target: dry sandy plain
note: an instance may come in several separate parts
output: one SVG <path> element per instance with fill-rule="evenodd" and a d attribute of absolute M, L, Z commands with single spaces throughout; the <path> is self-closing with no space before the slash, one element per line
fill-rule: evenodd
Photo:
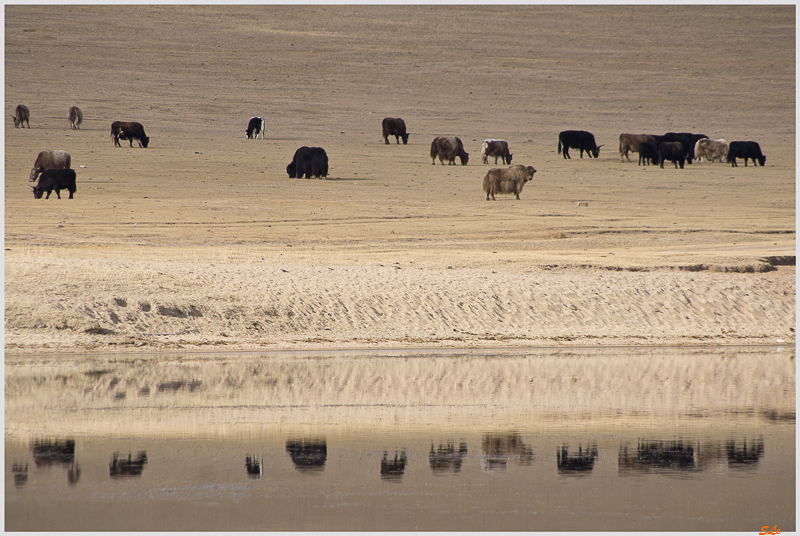
<path fill-rule="evenodd" d="M 7 354 L 223 347 L 278 349 L 772 343 L 795 339 L 795 6 L 785 6 L 140 6 L 6 6 L 5 11 L 5 350 Z M 619 133 L 702 132 L 716 139 L 758 141 L 767 157 L 765 168 L 700 162 L 682 169 L 646 167 L 619 160 Z M 507 195 L 487 203 L 480 185 L 489 166 L 479 162 L 480 142 L 487 137 L 507 139 L 516 162 L 539 170 L 518 201 Z M 36 154 L 43 149 L 67 149 L 79 178 L 75 199 L 34 200 L 27 179 Z M 288 179 L 284 169 L 299 145 L 324 146 L 331 160 L 327 180 Z M 599 159 L 563 159 L 556 151 L 559 130 L 589 129 L 603 146 Z M 467 166 L 430 165 L 429 144 L 438 135 L 459 135 L 471 156 Z M 112 120 L 140 121 L 150 137 L 150 148 L 114 147 L 109 135 Z M 408 145 L 383 144 L 379 127 L 384 116 L 403 116 L 411 133 Z M 267 119 L 266 139 L 245 140 L 246 121 L 257 114 Z M 20 102 L 31 109 L 31 129 L 15 129 L 9 115 Z M 67 109 L 79 105 L 86 117 L 80 131 L 68 130 Z"/>

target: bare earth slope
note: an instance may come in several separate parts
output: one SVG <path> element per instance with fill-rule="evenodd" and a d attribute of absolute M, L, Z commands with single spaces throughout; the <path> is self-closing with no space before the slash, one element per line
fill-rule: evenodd
<path fill-rule="evenodd" d="M 795 6 L 490 6 L 11 6 L 5 6 L 5 346 L 7 351 L 218 345 L 289 348 L 338 346 L 594 344 L 794 341 L 795 322 L 795 134 Z M 662 134 L 668 131 L 704 133 L 714 139 L 758 141 L 767 157 L 764 167 L 697 162 L 683 169 L 647 167 L 619 160 L 618 139 L 621 132 Z M 507 139 L 515 162 L 539 170 L 517 201 L 510 195 L 488 203 L 480 187 L 489 165 L 480 164 L 480 142 L 487 137 Z M 67 149 L 79 176 L 75 199 L 34 200 L 26 178 L 39 150 Z M 288 179 L 284 168 L 301 145 L 325 147 L 331 161 L 328 180 Z M 598 160 L 556 154 L 559 130 L 589 129 L 603 146 Z M 430 141 L 440 135 L 459 135 L 471 157 L 468 166 L 430 165 Z M 141 121 L 151 139 L 149 148 L 114 147 L 108 133 L 113 120 Z M 403 116 L 411 134 L 408 145 L 384 145 L 379 128 L 384 116 Z M 266 140 L 245 140 L 246 121 L 257 114 L 267 120 Z M 16 129 L 8 116 L 20 102 L 31 108 L 31 129 Z M 73 104 L 82 108 L 85 120 L 80 131 L 68 130 L 67 111 Z"/>

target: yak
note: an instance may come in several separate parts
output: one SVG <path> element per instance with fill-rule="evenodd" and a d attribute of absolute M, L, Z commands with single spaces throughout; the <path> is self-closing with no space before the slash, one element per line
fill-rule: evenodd
<path fill-rule="evenodd" d="M 764 166 L 766 158 L 762 153 L 761 149 L 758 143 L 754 141 L 734 141 L 729 144 L 729 149 L 727 157 L 727 162 L 732 164 L 732 167 L 737 167 L 736 158 L 743 158 L 746 167 L 748 159 L 752 159 L 755 166 L 759 165 Z"/>
<path fill-rule="evenodd" d="M 146 136 L 144 129 L 141 123 L 135 122 L 113 121 L 111 127 L 111 135 L 114 139 L 115 146 L 121 146 L 119 140 L 129 140 L 131 148 L 134 140 L 138 141 L 139 147 L 147 148 L 149 143 L 149 137 Z"/>
<path fill-rule="evenodd" d="M 513 156 L 509 151 L 508 145 L 505 140 L 497 139 L 485 139 L 482 144 L 481 150 L 482 164 L 488 164 L 488 158 L 494 156 L 496 166 L 498 158 L 502 159 L 503 164 L 510 165 Z"/>
<path fill-rule="evenodd" d="M 264 139 L 265 125 L 265 120 L 261 117 L 252 117 L 249 121 L 248 126 L 246 130 L 246 135 L 248 139 L 257 139 L 260 132 L 262 140 Z"/>
<path fill-rule="evenodd" d="M 654 144 L 655 142 L 654 138 L 650 135 L 644 134 L 634 134 L 624 133 L 620 135 L 620 144 L 619 149 L 621 161 L 624 161 L 623 158 L 627 158 L 628 162 L 631 162 L 629 152 L 639 152 L 640 143 L 647 143 Z M 640 157 L 640 165 L 641 163 L 641 155 Z"/>
<path fill-rule="evenodd" d="M 396 143 L 399 144 L 401 137 L 403 141 L 403 144 L 407 144 L 409 135 L 406 130 L 406 124 L 402 118 L 385 117 L 382 122 L 382 135 L 387 145 L 389 144 L 388 137 L 393 135 L 396 139 Z"/>
<path fill-rule="evenodd" d="M 658 147 L 657 160 L 663 170 L 665 160 L 671 160 L 675 165 L 676 170 L 679 163 L 682 170 L 686 159 L 686 151 L 681 142 L 676 141 L 674 142 L 663 142 Z"/>
<path fill-rule="evenodd" d="M 581 159 L 585 150 L 589 157 L 599 158 L 599 149 L 602 145 L 598 146 L 595 141 L 594 135 L 590 132 L 577 130 L 562 131 L 559 135 L 558 148 L 558 153 L 562 155 L 562 147 L 564 159 L 572 159 L 569 155 L 569 149 L 574 148 L 580 150 Z"/>
<path fill-rule="evenodd" d="M 304 146 L 297 149 L 294 155 L 291 163 L 287 166 L 286 170 L 290 178 L 323 178 L 327 176 L 328 172 L 328 158 L 324 149 L 320 147 L 310 147 Z"/>
<path fill-rule="evenodd" d="M 29 120 L 30 114 L 28 107 L 20 103 L 15 109 L 15 113 L 12 117 L 14 121 L 15 129 L 21 126 L 24 128 L 23 122 L 27 123 L 29 130 L 30 128 Z"/>
<path fill-rule="evenodd" d="M 514 194 L 517 200 L 520 199 L 519 195 L 523 188 L 526 182 L 532 179 L 537 170 L 531 166 L 515 165 L 506 169 L 498 168 L 490 169 L 485 176 L 483 182 L 483 190 L 486 194 L 486 201 L 490 199 L 495 200 L 495 194 Z"/>
<path fill-rule="evenodd" d="M 70 125 L 70 129 L 76 130 L 80 129 L 80 125 L 83 120 L 83 115 L 81 109 L 76 106 L 71 106 L 69 109 L 69 113 L 68 118 Z"/>
<path fill-rule="evenodd" d="M 53 169 L 44 171 L 40 176 L 36 186 L 32 186 L 35 199 L 41 199 L 43 194 L 47 193 L 45 199 L 49 199 L 51 192 L 55 191 L 59 200 L 60 198 L 60 190 L 65 189 L 69 191 L 69 199 L 73 199 L 73 195 L 76 191 L 76 174 L 74 170 L 70 169 Z"/>
<path fill-rule="evenodd" d="M 715 140 L 705 139 L 701 139 L 696 142 L 694 151 L 696 160 L 700 161 L 704 158 L 713 163 L 716 159 L 720 162 L 727 158 L 729 147 L 727 143 L 724 139 Z"/>
<path fill-rule="evenodd" d="M 33 167 L 30 173 L 29 182 L 35 182 L 39 174 L 47 170 L 56 169 L 67 169 L 71 167 L 71 155 L 65 151 L 61 150 L 51 151 L 53 150 L 45 150 L 38 154 Z"/>
<path fill-rule="evenodd" d="M 641 142 L 638 147 L 639 157 L 639 165 L 657 164 L 658 158 L 657 148 L 654 143 L 646 142 Z"/>
<path fill-rule="evenodd" d="M 448 160 L 448 165 L 455 165 L 455 158 L 459 157 L 462 165 L 467 165 L 469 158 L 469 154 L 464 150 L 462 141 L 457 137 L 437 137 L 432 141 L 430 155 L 432 159 L 432 165 L 438 156 L 440 163 L 444 164 L 444 160 Z"/>

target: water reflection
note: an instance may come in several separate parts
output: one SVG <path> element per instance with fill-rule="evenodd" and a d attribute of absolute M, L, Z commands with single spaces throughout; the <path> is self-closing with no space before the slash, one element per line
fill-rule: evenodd
<path fill-rule="evenodd" d="M 286 449 L 296 469 L 302 472 L 310 472 L 323 471 L 327 458 L 327 445 L 325 439 L 302 439 L 300 440 L 288 440 L 286 443 Z"/>
<path fill-rule="evenodd" d="M 247 454 L 245 460 L 245 465 L 247 473 L 250 478 L 259 479 L 263 476 L 263 454 L 261 460 L 260 460 L 254 455 Z"/>
<path fill-rule="evenodd" d="M 530 465 L 533 461 L 534 456 L 532 448 L 525 444 L 518 432 L 513 432 L 506 434 L 494 434 L 488 433 L 483 435 L 482 440 L 482 464 L 484 471 L 490 472 L 497 471 L 505 471 L 508 459 L 513 460 L 523 465 Z"/>
<path fill-rule="evenodd" d="M 449 472 L 458 473 L 461 469 L 463 460 L 467 454 L 467 446 L 465 442 L 461 442 L 457 451 L 451 441 L 445 445 L 440 444 L 437 450 L 434 450 L 434 446 L 432 443 L 429 455 L 430 469 L 436 474 L 441 474 Z"/>
<path fill-rule="evenodd" d="M 12 464 L 12 472 L 15 485 L 19 487 L 24 486 L 28 481 L 28 465 L 26 462 L 23 467 L 21 462 L 16 462 Z"/>
<path fill-rule="evenodd" d="M 393 460 L 388 459 L 388 452 L 384 451 L 381 461 L 380 474 L 382 480 L 394 482 L 400 482 L 404 474 L 407 462 L 407 458 L 406 451 L 404 450 L 399 453 L 395 451 Z"/>
<path fill-rule="evenodd" d="M 138 476 L 141 475 L 147 462 L 147 456 L 145 451 L 139 451 L 135 460 L 130 452 L 127 459 L 119 458 L 119 453 L 115 452 L 109 467 L 111 478 Z"/>
<path fill-rule="evenodd" d="M 58 465 L 68 465 L 73 463 L 75 455 L 75 439 L 57 440 L 42 440 L 36 439 L 31 444 L 31 449 L 36 467 Z"/>
<path fill-rule="evenodd" d="M 760 438 L 755 440 L 751 440 L 749 446 L 746 438 L 738 445 L 735 440 L 731 440 L 726 443 L 726 451 L 728 466 L 737 469 L 747 469 L 755 467 L 759 462 L 764 453 L 764 440 Z"/>
<path fill-rule="evenodd" d="M 68 484 L 73 485 L 80 481 L 81 470 L 75 459 L 75 439 L 35 439 L 30 445 L 36 467 L 66 466 Z M 21 486 L 28 482 L 27 461 L 23 467 L 21 463 L 12 466 L 16 486 Z"/>
<path fill-rule="evenodd" d="M 592 444 L 585 451 L 579 443 L 578 453 L 569 453 L 568 445 L 562 446 L 560 450 L 557 450 L 557 465 L 559 474 L 570 475 L 585 475 L 593 470 L 594 464 L 598 457 L 598 449 L 596 444 Z"/>
<path fill-rule="evenodd" d="M 629 470 L 634 472 L 645 473 L 652 471 L 657 472 L 689 472 L 702 470 L 695 455 L 695 446 L 681 439 L 668 441 L 638 441 L 636 451 L 630 454 L 627 445 L 620 449 L 619 458 L 619 471 Z"/>

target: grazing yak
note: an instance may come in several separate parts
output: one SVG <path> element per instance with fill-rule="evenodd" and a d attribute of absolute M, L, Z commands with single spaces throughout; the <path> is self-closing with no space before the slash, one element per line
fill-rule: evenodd
<path fill-rule="evenodd" d="M 247 139 L 258 139 L 258 135 L 261 134 L 261 139 L 264 140 L 264 132 L 266 131 L 265 124 L 265 120 L 261 117 L 252 117 L 249 121 L 246 131 Z"/>
<path fill-rule="evenodd" d="M 687 160 L 690 165 L 695 157 L 694 149 L 697 142 L 701 139 L 706 139 L 709 137 L 704 134 L 697 134 L 686 132 L 679 133 L 669 132 L 664 135 L 667 136 L 672 136 L 682 138 L 677 140 L 673 139 L 666 140 L 668 141 L 681 141 L 685 146 L 688 156 Z"/>
<path fill-rule="evenodd" d="M 638 134 L 622 133 L 619 138 L 620 142 L 619 149 L 621 161 L 624 162 L 623 158 L 627 158 L 628 162 L 631 162 L 629 152 L 639 152 L 639 147 L 641 143 L 647 143 L 654 144 L 655 142 L 653 136 L 645 134 Z M 640 155 L 639 163 L 641 164 L 641 157 Z"/>
<path fill-rule="evenodd" d="M 76 191 L 76 174 L 74 170 L 70 169 L 50 169 L 42 173 L 36 186 L 32 186 L 35 199 L 41 199 L 43 194 L 47 193 L 45 199 L 49 199 L 50 194 L 55 191 L 60 200 L 60 190 L 65 189 L 69 191 L 69 199 L 73 199 L 73 195 Z"/>
<path fill-rule="evenodd" d="M 403 141 L 403 144 L 407 144 L 409 133 L 407 133 L 405 123 L 402 118 L 397 118 L 385 117 L 382 122 L 382 135 L 387 145 L 389 144 L 388 137 L 393 135 L 396 139 L 396 143 L 398 144 L 401 137 Z"/>
<path fill-rule="evenodd" d="M 587 131 L 573 130 L 562 131 L 559 135 L 558 152 L 561 155 L 563 147 L 563 157 L 566 159 L 572 159 L 569 155 L 569 148 L 580 149 L 580 156 L 582 159 L 585 150 L 589 157 L 599 158 L 599 149 L 602 145 L 598 146 L 595 141 L 594 135 Z"/>
<path fill-rule="evenodd" d="M 23 122 L 27 123 L 29 130 L 30 128 L 29 120 L 30 114 L 28 107 L 24 105 L 20 104 L 15 108 L 15 113 L 12 117 L 14 121 L 15 128 L 19 128 L 21 124 L 23 129 L 24 127 Z"/>
<path fill-rule="evenodd" d="M 496 166 L 498 158 L 502 159 L 503 164 L 510 165 L 513 156 L 509 151 L 508 145 L 505 140 L 495 139 L 487 139 L 482 142 L 481 152 L 482 164 L 488 164 L 488 158 L 494 156 Z"/>
<path fill-rule="evenodd" d="M 80 128 L 80 124 L 82 123 L 83 119 L 83 115 L 81 109 L 76 106 L 71 106 L 69 109 L 68 119 L 70 124 L 70 129 L 76 130 Z"/>
<path fill-rule="evenodd" d="M 727 158 L 729 148 L 727 142 L 723 139 L 715 140 L 705 139 L 701 139 L 696 142 L 694 151 L 696 160 L 700 161 L 704 158 L 712 163 L 716 160 L 720 162 Z"/>
<path fill-rule="evenodd" d="M 686 152 L 681 142 L 676 141 L 674 142 L 663 142 L 658 147 L 657 160 L 663 170 L 665 160 L 671 160 L 675 165 L 676 170 L 679 163 L 682 170 L 686 159 Z"/>
<path fill-rule="evenodd" d="M 651 135 L 655 140 L 655 144 L 657 148 L 664 143 L 672 143 L 679 142 L 684 152 L 684 162 L 690 163 L 691 165 L 694 153 L 694 145 L 696 141 L 682 134 L 669 133 L 664 135 Z"/>
<path fill-rule="evenodd" d="M 51 150 L 40 151 L 30 172 L 29 182 L 35 182 L 39 174 L 47 170 L 58 169 L 69 169 L 71 166 L 71 158 L 70 154 L 62 150 L 51 151 Z"/>
<path fill-rule="evenodd" d="M 638 149 L 639 155 L 639 161 L 638 165 L 657 164 L 658 158 L 657 147 L 654 143 L 646 142 L 641 142 Z"/>
<path fill-rule="evenodd" d="M 286 170 L 290 178 L 325 178 L 328 173 L 328 158 L 324 149 L 320 147 L 310 147 L 304 146 L 296 150 L 292 162 L 287 166 Z"/>
<path fill-rule="evenodd" d="M 459 157 L 462 165 L 467 165 L 469 158 L 469 154 L 464 150 L 462 141 L 457 137 L 437 137 L 432 141 L 430 155 L 432 159 L 432 165 L 438 156 L 440 163 L 444 164 L 444 160 L 448 160 L 448 165 L 455 165 L 455 158 Z"/>
<path fill-rule="evenodd" d="M 759 164 L 764 167 L 766 158 L 762 153 L 761 149 L 758 143 L 753 141 L 734 141 L 729 144 L 729 149 L 727 157 L 727 162 L 732 164 L 732 167 L 737 167 L 736 158 L 743 158 L 746 167 L 748 159 L 752 159 L 755 166 Z"/>
<path fill-rule="evenodd" d="M 486 200 L 490 199 L 495 200 L 495 194 L 514 194 L 517 200 L 520 199 L 519 195 L 523 188 L 525 183 L 533 178 L 536 171 L 532 166 L 514 165 L 506 169 L 498 168 L 493 168 L 488 171 L 483 180 L 483 190 L 486 194 Z"/>
<path fill-rule="evenodd" d="M 147 148 L 149 143 L 149 137 L 146 136 L 143 126 L 137 122 L 132 122 L 114 121 L 111 126 L 111 135 L 114 139 L 115 146 L 121 146 L 119 140 L 129 140 L 131 148 L 134 139 L 138 141 L 139 147 Z"/>

